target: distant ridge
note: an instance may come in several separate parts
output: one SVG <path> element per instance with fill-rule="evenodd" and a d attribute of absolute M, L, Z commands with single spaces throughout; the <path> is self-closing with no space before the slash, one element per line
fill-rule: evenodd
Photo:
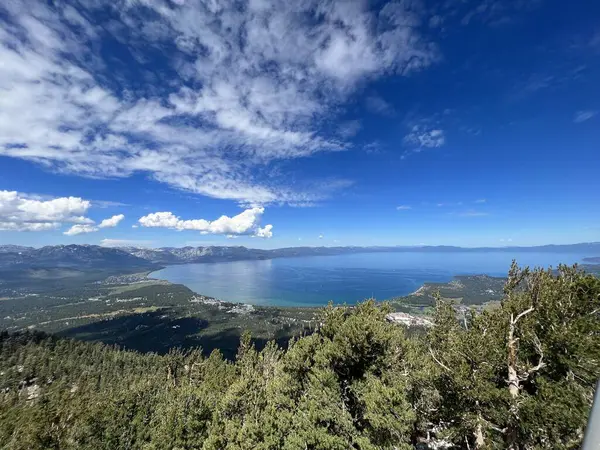
<path fill-rule="evenodd" d="M 30 251 L 35 250 L 33 247 L 29 247 L 16 245 L 0 245 L 0 253 L 13 253 L 26 252 Z"/>
<path fill-rule="evenodd" d="M 37 248 L 5 245 L 0 247 L 0 269 L 9 269 L 14 270 L 32 268 L 72 268 L 78 270 L 92 270 L 96 268 L 104 268 L 149 269 L 156 267 L 155 264 L 121 249 L 89 245 L 66 245 L 48 246 Z"/>
<path fill-rule="evenodd" d="M 292 247 L 268 250 L 252 249 L 240 246 L 234 247 L 223 247 L 219 246 L 147 249 L 129 248 L 122 249 L 138 257 L 160 264 L 173 264 L 230 261 L 239 260 L 260 260 L 286 257 L 317 256 L 385 252 L 390 253 L 411 252 L 438 253 L 479 252 L 542 252 L 565 253 L 580 253 L 585 256 L 595 256 L 600 254 L 600 242 L 563 245 L 548 245 L 532 247 L 490 247 L 470 248 L 451 246 L 383 246 L 361 247 L 354 246 L 344 247 Z"/>
<path fill-rule="evenodd" d="M 600 242 L 563 245 L 549 245 L 526 247 L 519 246 L 505 247 L 486 247 L 470 248 L 454 246 L 379 246 L 361 247 L 355 246 L 339 247 L 292 247 L 268 250 L 247 248 L 242 246 L 164 247 L 155 249 L 131 247 L 104 247 L 92 245 L 65 245 L 49 246 L 38 248 L 10 245 L 0 246 L 0 268 L 33 266 L 42 267 L 75 267 L 80 268 L 109 267 L 113 268 L 122 267 L 151 268 L 157 265 L 167 265 L 191 263 L 236 261 L 243 260 L 262 260 L 286 257 L 317 256 L 385 252 L 390 253 L 413 252 L 434 253 L 497 252 L 528 252 L 579 253 L 584 256 L 595 257 L 600 255 Z"/>

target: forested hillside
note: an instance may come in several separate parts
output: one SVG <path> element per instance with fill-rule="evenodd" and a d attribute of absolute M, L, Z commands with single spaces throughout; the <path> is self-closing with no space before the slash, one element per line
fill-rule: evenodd
<path fill-rule="evenodd" d="M 369 301 L 352 308 L 330 306 L 323 311 L 318 331 L 293 342 L 284 350 L 271 343 L 258 353 L 247 334 L 242 341 L 235 362 L 226 361 L 217 350 L 205 359 L 199 350 L 184 352 L 175 351 L 163 356 L 125 351 L 110 347 L 33 333 L 0 334 L 0 447 L 6 449 L 362 449 L 458 448 L 463 449 L 574 449 L 580 446 L 600 369 L 600 279 L 563 266 L 559 273 L 523 270 L 512 265 L 501 306 L 457 321 L 452 305 L 438 301 L 433 326 L 426 334 L 407 337 L 404 328 L 386 321 L 387 307 Z"/>

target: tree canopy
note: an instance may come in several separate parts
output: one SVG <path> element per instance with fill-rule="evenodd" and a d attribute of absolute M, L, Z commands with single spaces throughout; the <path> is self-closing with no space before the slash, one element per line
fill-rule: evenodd
<path fill-rule="evenodd" d="M 225 360 L 217 350 L 205 359 L 200 350 L 186 351 L 174 350 L 167 355 L 143 354 L 31 332 L 0 335 L 0 448 L 5 449 L 303 449 L 400 449 L 423 448 L 496 449 L 574 449 L 580 446 L 600 369 L 600 280 L 570 267 L 560 267 L 558 272 L 522 269 L 513 264 L 499 308 L 471 314 L 459 322 L 452 304 L 438 299 L 433 327 L 421 334 L 408 336 L 404 328 L 386 320 L 389 307 L 368 300 L 353 307 L 325 307 L 316 332 L 291 342 L 286 350 L 272 343 L 257 352 L 249 335 L 243 335 L 235 361 Z"/>

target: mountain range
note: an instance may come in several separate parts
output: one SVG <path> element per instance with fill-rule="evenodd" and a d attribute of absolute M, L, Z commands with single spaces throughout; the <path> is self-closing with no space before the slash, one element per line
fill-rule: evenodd
<path fill-rule="evenodd" d="M 102 267 L 120 268 L 118 267 L 149 269 L 162 265 L 245 260 L 261 260 L 285 257 L 333 255 L 380 252 L 437 252 L 441 253 L 458 252 L 533 252 L 578 253 L 591 256 L 600 255 L 600 242 L 563 245 L 549 245 L 533 247 L 491 247 L 469 248 L 450 246 L 439 246 L 335 247 L 293 247 L 267 250 L 246 248 L 242 246 L 215 246 L 174 248 L 176 247 L 150 248 L 126 247 L 112 248 L 90 245 L 61 245 L 38 248 L 10 245 L 0 246 L 0 268 L 12 268 L 33 266 L 40 267 L 71 267 L 79 269 Z"/>
<path fill-rule="evenodd" d="M 41 268 L 58 267 L 62 268 L 89 269 L 100 267 L 140 267 L 153 268 L 154 264 L 146 259 L 140 258 L 128 252 L 119 249 L 88 245 L 67 245 L 47 246 L 40 248 L 25 247 L 8 245 L 9 246 L 0 246 L 0 268 L 7 268 L 16 269 L 20 267 L 27 268 L 32 267 Z"/>
<path fill-rule="evenodd" d="M 16 289 L 25 289 L 29 292 L 48 292 L 49 290 L 70 288 L 90 282 L 100 281 L 110 276 L 143 272 L 158 269 L 160 265 L 118 249 L 87 245 L 69 245 L 47 246 L 38 249 L 34 248 L 8 245 L 0 247 L 0 297 L 14 294 Z"/>

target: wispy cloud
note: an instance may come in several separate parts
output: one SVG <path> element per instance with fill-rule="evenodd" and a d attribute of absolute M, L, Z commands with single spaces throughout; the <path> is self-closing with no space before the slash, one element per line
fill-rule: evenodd
<path fill-rule="evenodd" d="M 377 11 L 364 2 L 315 2 L 226 1 L 217 3 L 104 0 L 85 2 L 45 2 L 25 0 L 3 3 L 0 18 L 0 90 L 0 155 L 32 161 L 50 170 L 92 177 L 127 177 L 140 172 L 176 188 L 216 198 L 250 203 L 297 202 L 322 196 L 318 191 L 298 192 L 285 183 L 277 184 L 263 175 L 266 167 L 279 161 L 348 149 L 345 139 L 328 132 L 323 119 L 331 117 L 363 81 L 394 73 L 405 77 L 438 61 L 438 48 L 419 32 L 424 13 L 417 2 L 392 2 Z M 110 39 L 114 52 L 104 52 L 103 39 Z M 165 62 L 159 71 L 146 62 L 151 60 Z M 119 61 L 119 55 L 127 55 L 127 61 Z"/>
<path fill-rule="evenodd" d="M 431 16 L 428 23 L 430 28 L 441 28 L 444 22 L 444 18 L 440 15 L 435 15 Z"/>
<path fill-rule="evenodd" d="M 471 136 L 477 136 L 481 135 L 482 131 L 481 127 L 476 126 L 472 126 L 460 125 L 459 130 Z"/>
<path fill-rule="evenodd" d="M 377 141 L 373 141 L 364 145 L 363 146 L 363 150 L 368 154 L 377 154 L 381 153 L 383 148 L 383 144 L 381 142 Z"/>
<path fill-rule="evenodd" d="M 485 212 L 471 210 L 469 211 L 463 212 L 458 214 L 459 216 L 464 217 L 482 217 L 489 216 L 489 213 Z"/>
<path fill-rule="evenodd" d="M 437 207 L 447 207 L 460 206 L 464 205 L 462 201 L 457 201 L 459 202 L 441 202 L 436 204 Z"/>
<path fill-rule="evenodd" d="M 355 136 L 359 132 L 361 128 L 361 122 L 358 120 L 352 120 L 341 123 L 338 127 L 338 135 L 344 139 L 348 139 Z"/>
<path fill-rule="evenodd" d="M 520 13 L 537 8 L 542 2 L 542 0 L 484 0 L 479 2 L 463 2 L 463 4 L 469 5 L 470 9 L 466 12 L 461 21 L 462 25 L 468 25 L 472 22 L 476 21 L 488 24 L 492 26 L 498 26 L 512 23 L 516 20 L 516 16 Z"/>
<path fill-rule="evenodd" d="M 393 106 L 379 95 L 371 95 L 366 98 L 365 103 L 366 108 L 371 112 L 377 114 L 385 116 L 395 116 L 396 112 Z"/>
<path fill-rule="evenodd" d="M 512 96 L 515 99 L 521 99 L 526 97 L 531 94 L 535 93 L 541 90 L 549 88 L 555 86 L 558 82 L 556 75 L 531 74 L 529 78 L 524 81 L 516 86 L 516 90 Z"/>
<path fill-rule="evenodd" d="M 411 210 L 412 208 L 411 206 L 407 205 L 401 205 L 396 207 L 396 210 L 400 211 L 407 210 Z"/>
<path fill-rule="evenodd" d="M 576 112 L 574 117 L 573 120 L 574 123 L 581 123 L 591 119 L 595 116 L 597 115 L 598 111 L 594 110 L 583 110 L 585 111 L 580 111 Z"/>
<path fill-rule="evenodd" d="M 130 206 L 128 204 L 120 202 L 115 201 L 97 200 L 92 200 L 92 206 L 100 208 L 122 207 Z"/>
<path fill-rule="evenodd" d="M 428 149 L 437 148 L 442 147 L 446 142 L 444 130 L 438 128 L 434 128 L 430 125 L 426 124 L 417 124 L 412 126 L 410 131 L 403 139 L 404 145 L 411 148 L 403 153 L 401 158 L 404 159 L 411 154 L 418 153 Z"/>
<path fill-rule="evenodd" d="M 498 26 L 510 24 L 518 20 L 521 14 L 539 7 L 543 0 L 501 0 L 455 1 L 449 0 L 441 2 L 434 2 L 432 9 L 432 15 L 429 21 L 430 27 L 435 28 L 443 28 L 442 26 L 450 23 L 455 24 L 457 23 L 466 26 L 473 24 L 483 24 L 491 26 Z"/>
<path fill-rule="evenodd" d="M 600 30 L 597 30 L 592 36 L 590 39 L 588 44 L 590 48 L 597 50 L 600 50 Z"/>
<path fill-rule="evenodd" d="M 474 203 L 481 204 L 483 204 L 487 202 L 487 200 L 483 198 L 482 199 L 478 199 L 474 201 Z"/>
<path fill-rule="evenodd" d="M 404 141 L 409 144 L 415 145 L 421 148 L 435 148 L 443 146 L 445 143 L 444 131 L 440 129 L 429 129 L 421 126 L 415 125 L 409 134 L 405 136 Z"/>
<path fill-rule="evenodd" d="M 535 73 L 527 75 L 522 81 L 516 82 L 509 92 L 508 97 L 508 101 L 521 101 L 533 95 L 545 90 L 557 89 L 584 76 L 587 69 L 585 65 L 580 65 L 574 66 L 566 63 L 565 66 L 557 68 L 553 73 Z"/>

